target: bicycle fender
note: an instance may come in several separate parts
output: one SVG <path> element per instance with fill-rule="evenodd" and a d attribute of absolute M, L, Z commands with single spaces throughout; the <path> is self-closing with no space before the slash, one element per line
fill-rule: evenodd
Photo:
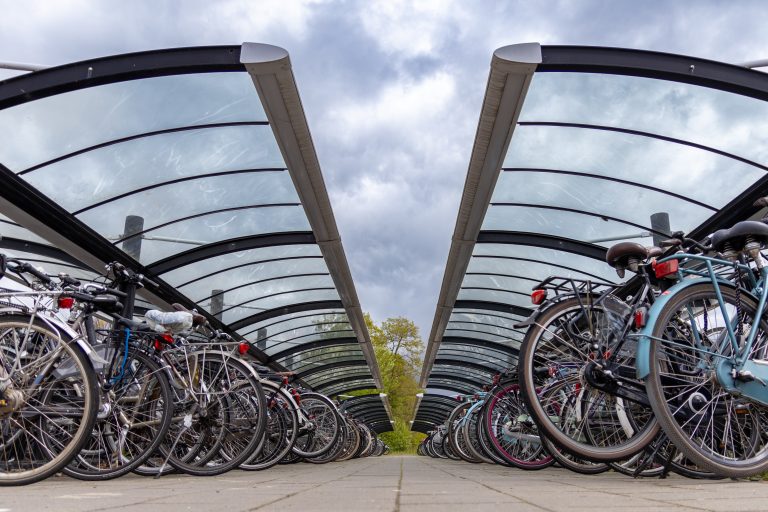
<path fill-rule="evenodd" d="M 700 284 L 713 282 L 708 278 L 696 278 L 694 279 L 684 279 L 663 292 L 657 297 L 649 310 L 648 317 L 646 324 L 638 336 L 636 358 L 635 362 L 636 366 L 637 378 L 641 380 L 646 380 L 650 372 L 650 350 L 652 333 L 656 322 L 661 311 L 666 305 L 676 294 L 689 287 Z M 717 280 L 721 286 L 732 287 L 734 284 L 724 280 Z M 747 291 L 743 291 L 743 293 L 750 295 Z"/>

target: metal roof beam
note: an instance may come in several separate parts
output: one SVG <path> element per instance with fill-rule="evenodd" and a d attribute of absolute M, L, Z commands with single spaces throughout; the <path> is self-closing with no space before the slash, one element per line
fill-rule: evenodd
<path fill-rule="evenodd" d="M 316 153 L 287 52 L 275 46 L 251 43 L 243 43 L 240 59 L 253 80 L 307 216 L 351 323 L 356 332 L 377 387 L 382 387 L 381 376 L 338 231 Z"/>

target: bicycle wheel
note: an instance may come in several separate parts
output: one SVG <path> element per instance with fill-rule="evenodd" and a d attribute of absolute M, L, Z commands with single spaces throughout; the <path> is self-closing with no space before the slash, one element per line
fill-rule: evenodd
<path fill-rule="evenodd" d="M 351 459 L 357 451 L 359 447 L 361 440 L 360 432 L 352 419 L 346 417 L 346 431 L 344 447 L 336 458 L 335 460 L 340 462 Z"/>
<path fill-rule="evenodd" d="M 468 413 L 468 417 L 464 422 L 462 426 L 463 436 L 466 443 L 467 450 L 472 457 L 486 463 L 493 464 L 494 460 L 487 456 L 479 438 L 478 425 L 482 423 L 480 408 L 477 408 Z"/>
<path fill-rule="evenodd" d="M 465 402 L 455 408 L 452 412 L 447 421 L 448 425 L 448 432 L 447 436 L 455 454 L 465 461 L 473 463 L 480 463 L 482 461 L 472 456 L 469 452 L 466 446 L 466 441 L 463 434 L 463 430 L 460 425 L 465 415 L 471 404 L 469 402 Z"/>
<path fill-rule="evenodd" d="M 735 478 L 751 476 L 768 470 L 768 418 L 765 407 L 728 391 L 719 383 L 716 373 L 717 364 L 726 364 L 735 355 L 726 333 L 727 329 L 715 291 L 710 283 L 701 283 L 682 290 L 669 300 L 660 312 L 652 331 L 650 372 L 646 384 L 652 408 L 665 432 L 678 449 L 697 466 L 723 476 Z M 757 302 L 744 292 L 739 293 L 731 286 L 721 285 L 722 305 L 730 317 L 734 331 L 743 334 L 742 340 L 746 339 L 752 329 L 759 328 L 749 359 L 765 360 L 768 353 L 768 324 L 762 319 L 758 327 L 754 322 Z"/>
<path fill-rule="evenodd" d="M 11 314 L 0 317 L 0 382 L 2 386 L 0 412 L 0 486 L 24 485 L 39 481 L 59 471 L 75 457 L 91 434 L 98 404 L 98 387 L 96 375 L 87 356 L 79 346 L 61 338 L 39 319 L 27 316 Z"/>
<path fill-rule="evenodd" d="M 536 426 L 528 414 L 520 396 L 519 385 L 515 383 L 507 382 L 499 385 L 484 407 L 483 424 L 487 437 L 491 442 L 492 449 L 508 464 L 521 469 L 533 470 L 542 469 L 550 466 L 554 463 L 554 459 L 545 449 L 538 434 Z"/>
<path fill-rule="evenodd" d="M 240 360 L 216 353 L 197 353 L 197 375 L 194 390 L 196 408 L 192 408 L 179 420 L 182 425 L 175 437 L 167 435 L 164 446 L 172 452 L 168 462 L 180 471 L 197 476 L 218 475 L 237 467 L 251 457 L 262 438 L 266 424 L 266 402 L 263 390 L 252 368 Z"/>
<path fill-rule="evenodd" d="M 168 379 L 154 360 L 135 347 L 130 347 L 126 358 L 122 346 L 115 356 L 117 361 L 123 362 L 123 370 L 119 379 L 115 381 L 108 391 L 101 391 L 102 400 L 97 420 L 90 438 L 77 455 L 62 471 L 69 476 L 83 480 L 108 480 L 126 474 L 139 466 L 153 454 L 165 437 L 171 423 L 173 411 L 173 399 Z"/>
<path fill-rule="evenodd" d="M 296 439 L 297 433 L 298 417 L 295 410 L 288 403 L 271 383 L 268 381 L 264 384 L 269 388 L 270 395 L 266 410 L 267 422 L 263 441 L 255 451 L 255 455 L 239 466 L 245 470 L 261 470 L 269 468 L 277 464 L 291 449 Z"/>
<path fill-rule="evenodd" d="M 300 435 L 291 451 L 302 457 L 316 457 L 322 455 L 331 449 L 338 436 L 341 422 L 341 417 L 332 401 L 320 393 L 302 392 L 300 408 L 311 423 L 311 427 L 304 435 Z"/>
<path fill-rule="evenodd" d="M 598 328 L 612 325 L 615 320 L 600 307 L 594 306 L 586 310 L 577 298 L 563 300 L 541 313 L 534 325 L 529 328 L 521 347 L 519 366 L 519 383 L 526 407 L 542 434 L 559 448 L 581 459 L 599 462 L 608 462 L 627 459 L 645 448 L 660 430 L 648 407 L 632 403 L 622 405 L 614 396 L 591 386 L 584 376 L 584 369 L 594 360 L 592 346 L 598 345 L 613 353 L 614 360 L 626 367 L 634 367 L 634 352 L 627 339 L 620 350 L 610 328 Z"/>
<path fill-rule="evenodd" d="M 603 473 L 612 468 L 608 463 L 597 463 L 580 459 L 559 449 L 555 446 L 547 439 L 543 436 L 542 441 L 546 449 L 560 466 L 576 473 L 588 475 Z"/>

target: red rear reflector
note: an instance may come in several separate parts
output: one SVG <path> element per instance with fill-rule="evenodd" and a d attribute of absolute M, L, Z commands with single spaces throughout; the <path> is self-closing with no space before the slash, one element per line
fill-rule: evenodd
<path fill-rule="evenodd" d="M 153 345 L 154 345 L 154 349 L 158 351 L 162 350 L 163 347 L 161 342 L 159 340 L 155 339 Z"/>
<path fill-rule="evenodd" d="M 58 301 L 58 307 L 61 309 L 69 309 L 73 307 L 74 303 L 74 298 L 70 297 L 59 297 L 57 303 Z"/>
<path fill-rule="evenodd" d="M 240 354 L 240 355 L 244 355 L 248 352 L 249 348 L 249 344 L 246 342 L 241 342 L 239 345 L 238 350 Z"/>
<path fill-rule="evenodd" d="M 539 305 L 546 299 L 547 295 L 547 289 L 535 289 L 531 294 L 531 300 L 534 305 Z"/>
<path fill-rule="evenodd" d="M 645 327 L 647 320 L 647 311 L 644 309 L 640 309 L 635 312 L 634 320 L 635 322 L 635 327 L 639 329 Z"/>
<path fill-rule="evenodd" d="M 657 263 L 655 266 L 655 273 L 656 277 L 660 279 L 670 275 L 677 273 L 679 268 L 677 259 L 673 259 L 662 263 Z"/>
<path fill-rule="evenodd" d="M 164 333 L 159 336 L 167 343 L 170 344 L 174 344 L 175 341 L 172 335 L 165 333 Z"/>

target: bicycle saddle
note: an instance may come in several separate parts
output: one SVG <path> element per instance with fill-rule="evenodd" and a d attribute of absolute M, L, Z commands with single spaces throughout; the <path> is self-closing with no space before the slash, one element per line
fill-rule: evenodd
<path fill-rule="evenodd" d="M 739 251 L 744 247 L 747 237 L 752 237 L 763 243 L 768 242 L 768 225 L 758 221 L 743 221 L 737 223 L 729 229 L 722 229 L 717 231 L 711 236 L 712 246 L 714 249 L 719 251 L 723 249 L 726 243 L 730 243 L 733 249 Z"/>
<path fill-rule="evenodd" d="M 606 262 L 611 266 L 615 268 L 626 268 L 630 259 L 634 259 L 643 260 L 648 257 L 648 250 L 642 245 L 632 242 L 621 242 L 610 247 L 606 254 Z"/>
<path fill-rule="evenodd" d="M 184 306 L 178 303 L 173 303 L 172 306 L 174 310 L 178 311 L 187 312 L 192 314 L 193 320 L 193 325 L 195 326 L 204 325 L 207 320 L 204 316 L 188 309 Z"/>

